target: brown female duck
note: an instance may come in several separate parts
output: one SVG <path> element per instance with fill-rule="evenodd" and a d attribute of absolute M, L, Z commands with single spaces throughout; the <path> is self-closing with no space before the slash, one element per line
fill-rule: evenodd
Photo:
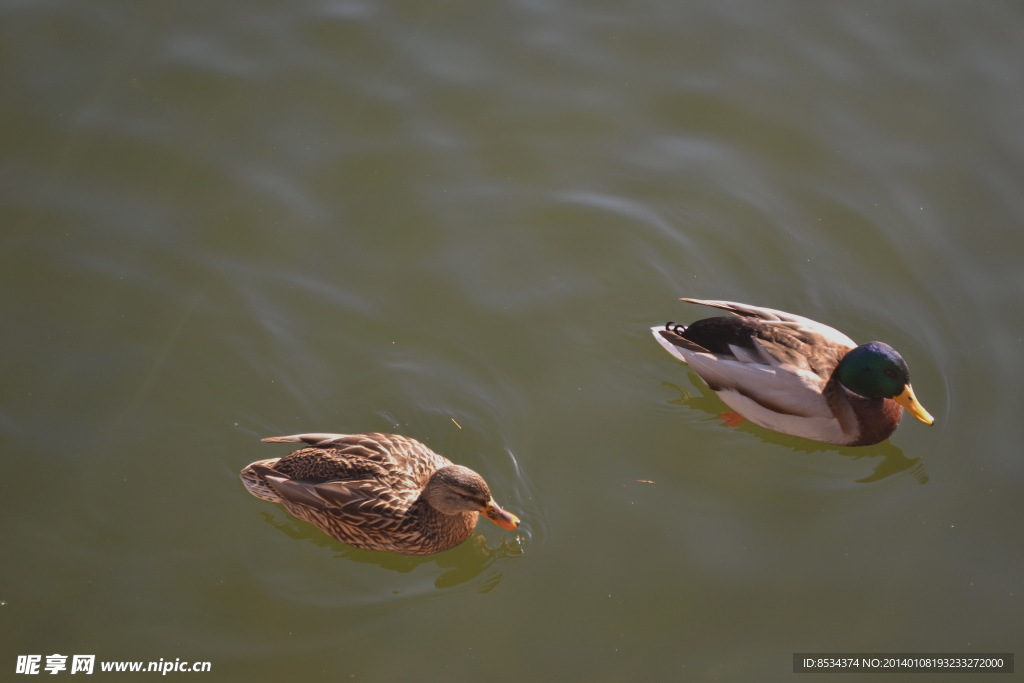
<path fill-rule="evenodd" d="M 837 330 L 804 317 L 772 309 L 731 302 L 685 298 L 681 300 L 726 310 L 738 315 L 699 320 L 687 326 L 671 323 L 651 329 L 656 339 L 669 353 L 686 363 L 729 407 L 753 423 L 774 431 L 828 443 L 853 446 L 870 445 L 888 438 L 896 429 L 904 408 L 919 421 L 931 425 L 935 421 L 917 400 L 912 389 L 907 364 L 897 351 L 881 341 L 859 345 Z"/>
<path fill-rule="evenodd" d="M 453 463 L 416 440 L 404 436 L 378 433 L 350 434 L 309 433 L 261 439 L 273 443 L 303 443 L 308 445 L 284 457 L 255 461 L 239 473 L 248 491 L 261 499 L 282 504 L 292 516 L 312 524 L 339 541 L 360 548 L 410 555 L 427 555 L 450 549 L 471 537 L 480 512 L 506 530 L 517 529 L 520 520 L 496 504 L 483 477 L 470 469 Z"/>

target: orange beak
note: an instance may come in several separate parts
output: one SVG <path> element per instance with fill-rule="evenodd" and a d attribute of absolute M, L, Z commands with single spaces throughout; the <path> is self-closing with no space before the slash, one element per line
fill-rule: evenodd
<path fill-rule="evenodd" d="M 504 529 L 509 530 L 516 530 L 520 524 L 519 518 L 515 515 L 506 511 L 499 506 L 492 499 L 483 512 L 486 517 Z"/>

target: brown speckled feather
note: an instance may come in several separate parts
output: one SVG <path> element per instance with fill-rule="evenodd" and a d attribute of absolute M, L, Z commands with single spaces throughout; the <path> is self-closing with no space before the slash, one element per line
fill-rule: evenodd
<path fill-rule="evenodd" d="M 282 504 L 288 512 L 297 518 L 313 524 L 340 541 L 358 547 L 414 555 L 432 554 L 456 545 L 471 535 L 479 515 L 476 511 L 442 514 L 428 503 L 421 494 L 436 471 L 454 464 L 415 439 L 393 434 L 369 433 L 348 435 L 330 434 L 307 434 L 263 439 L 275 443 L 301 443 L 309 445 L 282 458 L 257 461 L 243 469 L 240 476 L 249 491 L 258 498 Z M 481 478 L 480 483 L 489 500 L 490 494 Z"/>

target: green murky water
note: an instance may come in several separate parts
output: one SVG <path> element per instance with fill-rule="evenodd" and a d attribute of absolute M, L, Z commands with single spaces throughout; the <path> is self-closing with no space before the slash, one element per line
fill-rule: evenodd
<path fill-rule="evenodd" d="M 77 3 L 0 3 L 2 288 L 0 443 L 5 454 L 0 670 L 14 671 L 19 655 L 93 654 L 100 660 L 210 661 L 210 680 L 786 680 L 794 652 L 1014 652 L 1022 642 L 1021 343 L 1024 338 L 1024 133 L 1024 10 L 1016 3 L 517 2 Z M 731 299 L 793 311 L 836 326 L 858 340 L 885 339 L 907 357 L 918 396 L 938 420 L 932 429 L 908 420 L 888 443 L 860 449 L 832 448 L 719 421 L 723 406 L 649 337 L 649 325 L 706 315 L 677 296 Z M 400 558 L 349 549 L 244 492 L 236 472 L 249 461 L 287 452 L 257 440 L 280 432 L 400 431 L 483 473 L 501 503 L 525 520 L 515 534 L 482 523 L 474 541 L 431 559 Z"/>

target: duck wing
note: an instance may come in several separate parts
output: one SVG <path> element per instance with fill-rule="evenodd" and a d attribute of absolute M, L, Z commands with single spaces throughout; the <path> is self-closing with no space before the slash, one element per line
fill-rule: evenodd
<path fill-rule="evenodd" d="M 856 346 L 855 342 L 845 334 L 831 327 L 806 317 L 774 309 L 720 300 L 706 300 L 691 298 L 680 298 L 685 302 L 717 308 L 731 312 L 742 318 L 747 318 L 780 324 L 780 328 L 786 329 L 801 330 L 831 344 L 852 348 Z"/>
<path fill-rule="evenodd" d="M 855 344 L 845 334 L 810 319 L 776 310 L 723 301 L 683 299 L 688 302 L 703 304 L 735 313 L 737 317 L 715 317 L 697 321 L 688 326 L 675 325 L 653 328 L 656 340 L 673 355 L 687 363 L 726 403 L 753 421 L 766 426 L 778 424 L 779 420 L 792 418 L 820 418 L 832 423 L 835 415 L 824 394 L 833 371 L 842 357 Z"/>
<path fill-rule="evenodd" d="M 415 500 L 433 472 L 450 462 L 418 441 L 403 436 L 377 433 L 357 434 L 307 433 L 264 438 L 263 442 L 280 443 L 302 443 L 308 445 L 275 462 L 272 466 L 251 467 L 286 503 L 329 512 L 335 516 L 353 515 L 353 519 L 373 514 L 402 512 Z"/>
<path fill-rule="evenodd" d="M 392 484 L 376 478 L 343 480 L 296 479 L 265 466 L 260 465 L 253 468 L 261 477 L 267 486 L 277 494 L 279 502 L 294 516 L 322 527 L 340 523 L 349 527 L 385 530 L 400 527 L 409 508 L 415 501 L 415 493 L 409 489 L 396 490 Z"/>
<path fill-rule="evenodd" d="M 441 456 L 417 440 L 399 435 L 378 433 L 345 434 L 323 433 L 306 433 L 286 436 L 269 437 L 261 440 L 270 443 L 304 443 L 315 449 L 330 450 L 340 469 L 382 468 L 392 472 L 405 472 L 417 479 L 424 475 L 428 478 L 437 468 L 452 464 L 448 459 Z M 343 473 L 340 478 L 348 478 Z"/>

